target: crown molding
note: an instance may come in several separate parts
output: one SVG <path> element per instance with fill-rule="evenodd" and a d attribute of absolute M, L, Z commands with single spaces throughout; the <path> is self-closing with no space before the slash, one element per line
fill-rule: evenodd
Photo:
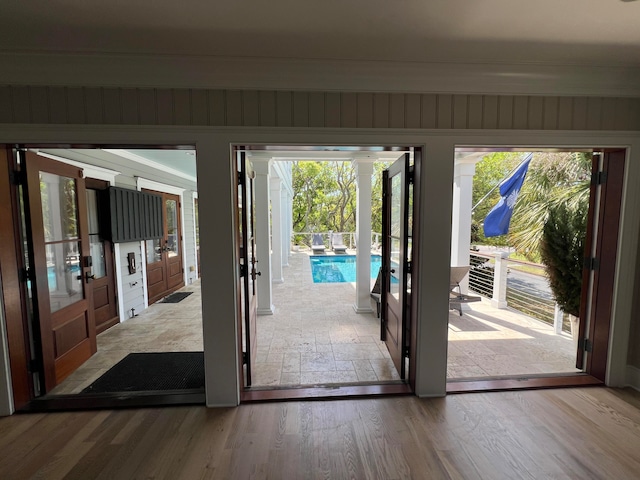
<path fill-rule="evenodd" d="M 145 56 L 137 55 L 16 53 L 0 52 L 0 85 L 168 88 L 205 88 L 263 90 L 416 93 L 594 96 L 640 97 L 640 66 L 598 66 L 474 63 L 422 63 L 299 59 L 207 57 L 201 56 Z"/>

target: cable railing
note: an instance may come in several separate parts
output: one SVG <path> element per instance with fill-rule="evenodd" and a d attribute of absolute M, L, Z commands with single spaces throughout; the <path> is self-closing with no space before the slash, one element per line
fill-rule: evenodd
<path fill-rule="evenodd" d="M 545 266 L 530 262 L 510 259 L 503 253 L 490 255 L 472 251 L 470 255 L 469 289 L 485 297 L 490 299 L 500 307 L 505 306 L 542 321 L 554 327 L 556 333 L 571 332 L 570 318 L 560 310 L 554 300 L 547 283 Z"/>

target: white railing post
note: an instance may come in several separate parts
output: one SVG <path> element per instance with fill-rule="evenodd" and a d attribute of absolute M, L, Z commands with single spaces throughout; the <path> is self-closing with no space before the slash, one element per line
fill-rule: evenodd
<path fill-rule="evenodd" d="M 493 296 L 490 304 L 495 308 L 506 308 L 507 306 L 506 294 L 507 288 L 507 279 L 508 253 L 504 252 L 499 252 L 494 255 L 495 260 L 493 286 Z"/>
<path fill-rule="evenodd" d="M 554 330 L 555 334 L 562 334 L 563 328 L 563 317 L 564 313 L 560 307 L 557 303 L 555 303 L 554 310 Z"/>

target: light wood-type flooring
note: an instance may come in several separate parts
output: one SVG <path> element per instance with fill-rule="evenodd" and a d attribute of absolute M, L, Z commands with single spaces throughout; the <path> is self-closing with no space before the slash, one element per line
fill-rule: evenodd
<path fill-rule="evenodd" d="M 586 388 L 464 394 L 424 400 L 411 396 L 364 399 L 246 404 L 236 408 L 179 407 L 17 415 L 0 419 L 0 479 L 172 479 L 397 479 L 404 478 L 427 479 L 640 479 L 640 396 L 639 392 L 592 387 Z"/>

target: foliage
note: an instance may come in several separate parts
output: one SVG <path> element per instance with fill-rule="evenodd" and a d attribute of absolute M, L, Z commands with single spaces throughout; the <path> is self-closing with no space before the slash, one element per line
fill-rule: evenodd
<path fill-rule="evenodd" d="M 542 237 L 543 227 L 548 217 L 549 209 L 557 205 L 565 204 L 572 211 L 579 212 L 588 208 L 591 171 L 591 154 L 579 153 L 541 153 L 535 155 L 530 165 L 526 180 L 520 193 L 512 219 L 509 237 L 509 244 L 530 260 L 539 261 L 539 248 Z"/>
<path fill-rule="evenodd" d="M 356 176 L 354 168 L 350 162 L 303 161 L 296 161 L 292 169 L 294 195 L 293 202 L 293 232 L 353 232 L 356 228 Z M 381 162 L 374 164 L 374 172 L 372 180 L 372 197 L 371 201 L 372 221 L 372 231 L 380 233 L 382 221 L 382 171 L 389 165 Z M 301 244 L 304 240 L 304 236 L 294 234 L 294 242 Z"/>
<path fill-rule="evenodd" d="M 588 206 L 588 202 L 578 202 L 573 204 L 555 203 L 549 207 L 547 218 L 544 224 L 540 249 L 541 258 L 547 269 L 550 285 L 556 301 L 563 311 L 576 317 L 579 315 L 582 280 L 582 275 Z"/>

